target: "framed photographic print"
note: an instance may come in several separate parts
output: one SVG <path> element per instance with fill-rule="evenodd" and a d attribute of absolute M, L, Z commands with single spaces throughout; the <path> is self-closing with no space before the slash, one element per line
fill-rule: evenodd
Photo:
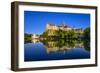
<path fill-rule="evenodd" d="M 97 66 L 97 7 L 95 6 L 85 6 L 77 5 L 57 4 L 42 3 L 22 2 L 12 2 L 11 5 L 11 69 L 14 71 L 18 71 L 35 70 L 54 69 L 64 68 L 68 68 L 83 67 Z"/>

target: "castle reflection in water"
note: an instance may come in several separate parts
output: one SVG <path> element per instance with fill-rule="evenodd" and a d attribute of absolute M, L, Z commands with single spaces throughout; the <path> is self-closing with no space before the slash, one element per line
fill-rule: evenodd
<path fill-rule="evenodd" d="M 45 47 L 48 54 L 53 52 L 62 51 L 64 53 L 66 51 L 76 48 L 82 48 L 83 50 L 83 48 L 89 51 L 90 49 L 90 45 L 88 44 L 87 46 L 87 41 L 77 40 L 79 41 L 75 40 L 67 40 L 63 39 L 59 40 L 44 40 L 34 39 L 33 38 L 32 43 L 35 44 L 39 42 L 43 42 L 42 43 Z"/>

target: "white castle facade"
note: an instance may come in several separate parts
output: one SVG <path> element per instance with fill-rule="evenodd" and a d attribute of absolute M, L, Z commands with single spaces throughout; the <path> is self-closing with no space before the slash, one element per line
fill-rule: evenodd
<path fill-rule="evenodd" d="M 46 31 L 50 32 L 47 34 L 50 35 L 54 35 L 55 31 L 60 29 L 61 30 L 68 32 L 68 31 L 73 30 L 77 33 L 83 33 L 83 31 L 80 27 L 80 29 L 72 28 L 66 25 L 62 24 L 61 26 L 57 26 L 54 24 L 47 24 L 46 29 Z"/>

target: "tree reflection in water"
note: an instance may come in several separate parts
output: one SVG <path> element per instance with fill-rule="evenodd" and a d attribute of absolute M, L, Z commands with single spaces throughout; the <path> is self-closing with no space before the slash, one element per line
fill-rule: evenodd
<path fill-rule="evenodd" d="M 64 39 L 54 40 L 45 40 L 33 39 L 32 41 L 34 44 L 38 42 L 42 42 L 43 44 L 44 46 L 45 44 L 46 50 L 48 54 L 53 52 L 62 51 L 64 52 L 75 48 L 83 48 L 87 50 L 88 51 L 90 51 L 90 42 L 87 40 L 70 40 L 72 39 L 68 40 Z"/>

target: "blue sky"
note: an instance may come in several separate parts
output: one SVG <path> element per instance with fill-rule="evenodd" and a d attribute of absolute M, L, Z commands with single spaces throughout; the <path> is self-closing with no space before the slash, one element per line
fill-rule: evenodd
<path fill-rule="evenodd" d="M 58 25 L 62 25 L 63 23 L 71 27 L 77 28 L 81 28 L 84 29 L 90 26 L 90 14 L 86 14 L 72 13 L 67 13 L 53 12 L 46 12 L 32 11 L 24 11 L 24 31 L 25 33 L 34 34 L 41 34 L 45 31 L 47 23 L 50 23 Z"/>

